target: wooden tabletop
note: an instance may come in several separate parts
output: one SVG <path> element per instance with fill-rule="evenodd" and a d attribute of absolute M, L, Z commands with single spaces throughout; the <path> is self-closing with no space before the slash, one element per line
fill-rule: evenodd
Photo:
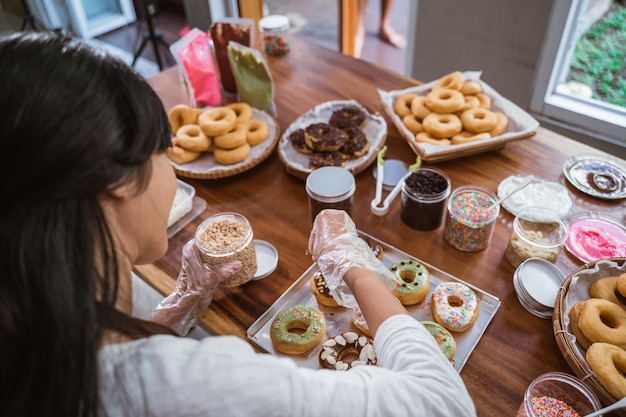
<path fill-rule="evenodd" d="M 527 386 L 538 375 L 551 371 L 572 372 L 556 344 L 551 321 L 532 316 L 518 303 L 513 284 L 514 269 L 505 259 L 504 252 L 511 233 L 514 216 L 504 210 L 499 215 L 492 241 L 486 250 L 476 253 L 467 253 L 456 250 L 445 242 L 442 235 L 443 226 L 433 231 L 419 232 L 404 225 L 400 218 L 400 200 L 396 200 L 386 216 L 378 217 L 370 212 L 370 203 L 376 190 L 371 166 L 356 176 L 356 191 L 352 216 L 359 229 L 499 298 L 502 304 L 471 355 L 461 374 L 481 416 L 514 416 Z M 207 201 L 208 206 L 204 212 L 171 239 L 167 255 L 155 263 L 136 267 L 136 272 L 164 295 L 172 291 L 180 268 L 180 253 L 185 242 L 194 236 L 195 229 L 203 219 L 218 212 L 235 211 L 247 217 L 254 229 L 254 238 L 269 241 L 279 250 L 278 268 L 267 278 L 248 283 L 239 288 L 218 290 L 201 324 L 212 334 L 231 334 L 246 338 L 246 331 L 313 262 L 306 251 L 311 224 L 304 181 L 288 174 L 275 151 L 266 161 L 248 171 L 231 177 L 214 180 L 182 179 L 195 187 L 198 195 Z M 299 116 L 322 102 L 340 99 L 354 99 L 372 111 L 384 114 L 376 88 L 388 91 L 410 87 L 418 82 L 377 66 L 313 45 L 292 40 L 292 50 L 287 56 L 266 58 L 274 79 L 278 121 L 282 132 Z M 500 181 L 513 174 L 528 174 L 565 185 L 575 202 L 571 212 L 601 212 L 626 221 L 626 207 L 623 200 L 603 200 L 591 197 L 571 186 L 562 173 L 563 163 L 571 155 L 600 152 L 540 127 L 533 138 L 509 143 L 502 149 L 464 158 L 424 165 L 438 167 L 450 177 L 453 189 L 464 184 L 479 185 L 495 192 Z M 188 100 L 175 67 L 148 80 L 162 99 L 166 110 Z M 386 159 L 398 159 L 408 163 L 414 162 L 415 154 L 387 117 L 388 130 Z M 566 276 L 583 264 L 564 250 L 556 264 Z"/>

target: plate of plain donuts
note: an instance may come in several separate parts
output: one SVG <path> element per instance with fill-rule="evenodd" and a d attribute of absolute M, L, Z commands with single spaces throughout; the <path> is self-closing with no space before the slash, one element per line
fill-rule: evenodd
<path fill-rule="evenodd" d="M 480 79 L 481 71 L 455 71 L 426 84 L 412 87 L 402 90 L 386 91 L 378 90 L 384 108 L 398 130 L 412 148 L 423 160 L 432 162 L 452 159 L 503 147 L 507 142 L 528 138 L 534 135 L 539 123 L 528 113 L 501 95 L 486 83 Z"/>
<path fill-rule="evenodd" d="M 278 140 L 280 129 L 277 121 L 268 113 L 251 107 L 245 103 L 233 103 L 222 106 L 197 110 L 184 105 L 177 105 L 168 112 L 173 134 L 172 147 L 168 149 L 168 156 L 177 174 L 183 177 L 201 179 L 214 179 L 232 176 L 246 171 L 261 163 L 271 155 Z"/>
<path fill-rule="evenodd" d="M 626 264 L 626 258 L 608 258 L 585 264 L 570 274 L 561 287 L 557 295 L 553 317 L 553 327 L 557 343 L 564 357 L 576 375 L 583 380 L 593 390 L 604 405 L 610 405 L 626 395 L 626 379 L 623 372 L 626 366 L 626 330 Z M 626 410 L 616 412 L 622 416 L 626 416 Z"/>
<path fill-rule="evenodd" d="M 340 166 L 356 174 L 362 171 L 374 161 L 378 152 L 384 144 L 387 136 L 387 123 L 381 115 L 372 113 L 355 100 L 338 100 L 321 103 L 297 119 L 284 131 L 278 145 L 278 151 L 279 157 L 286 167 L 288 172 L 303 180 L 315 169 L 322 166 Z"/>

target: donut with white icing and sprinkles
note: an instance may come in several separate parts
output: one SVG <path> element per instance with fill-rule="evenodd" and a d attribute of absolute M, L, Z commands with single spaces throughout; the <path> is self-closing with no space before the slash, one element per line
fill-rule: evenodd
<path fill-rule="evenodd" d="M 319 363 L 322 368 L 343 371 L 359 366 L 366 365 L 377 365 L 377 359 L 372 340 L 367 337 L 354 332 L 349 331 L 335 336 L 329 339 L 322 344 L 322 349 L 319 356 Z"/>
<path fill-rule="evenodd" d="M 451 331 L 456 332 L 463 332 L 472 326 L 476 320 L 479 314 L 479 307 L 477 295 L 471 288 L 464 284 L 457 282 L 441 282 L 434 290 L 432 296 L 432 312 L 436 322 Z"/>

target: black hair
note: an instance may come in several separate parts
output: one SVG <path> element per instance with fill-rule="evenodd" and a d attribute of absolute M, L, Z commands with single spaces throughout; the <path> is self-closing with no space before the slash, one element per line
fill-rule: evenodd
<path fill-rule="evenodd" d="M 0 39 L 0 191 L 0 404 L 0 416 L 96 416 L 98 412 L 98 371 L 97 354 L 104 328 L 115 328 L 113 311 L 120 275 L 112 234 L 98 201 L 104 193 L 122 184 L 137 184 L 137 193 L 145 188 L 151 174 L 150 156 L 156 152 L 164 152 L 171 140 L 167 116 L 158 97 L 142 77 L 126 64 L 78 40 L 53 34 L 10 34 Z"/>

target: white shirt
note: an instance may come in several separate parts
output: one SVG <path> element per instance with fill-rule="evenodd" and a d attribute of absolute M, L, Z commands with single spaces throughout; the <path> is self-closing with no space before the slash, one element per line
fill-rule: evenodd
<path fill-rule="evenodd" d="M 102 416 L 149 416 L 180 417 L 184 416 L 255 417 L 283 416 L 296 417 L 318 416 L 322 417 L 377 416 L 476 416 L 474 405 L 458 373 L 441 353 L 435 341 L 421 324 L 409 316 L 397 315 L 388 319 L 379 327 L 374 344 L 380 366 L 359 366 L 348 371 L 316 370 L 300 367 L 291 359 L 256 353 L 246 341 L 233 336 L 208 337 L 201 340 L 161 335 L 126 343 L 105 346 L 99 351 Z"/>

